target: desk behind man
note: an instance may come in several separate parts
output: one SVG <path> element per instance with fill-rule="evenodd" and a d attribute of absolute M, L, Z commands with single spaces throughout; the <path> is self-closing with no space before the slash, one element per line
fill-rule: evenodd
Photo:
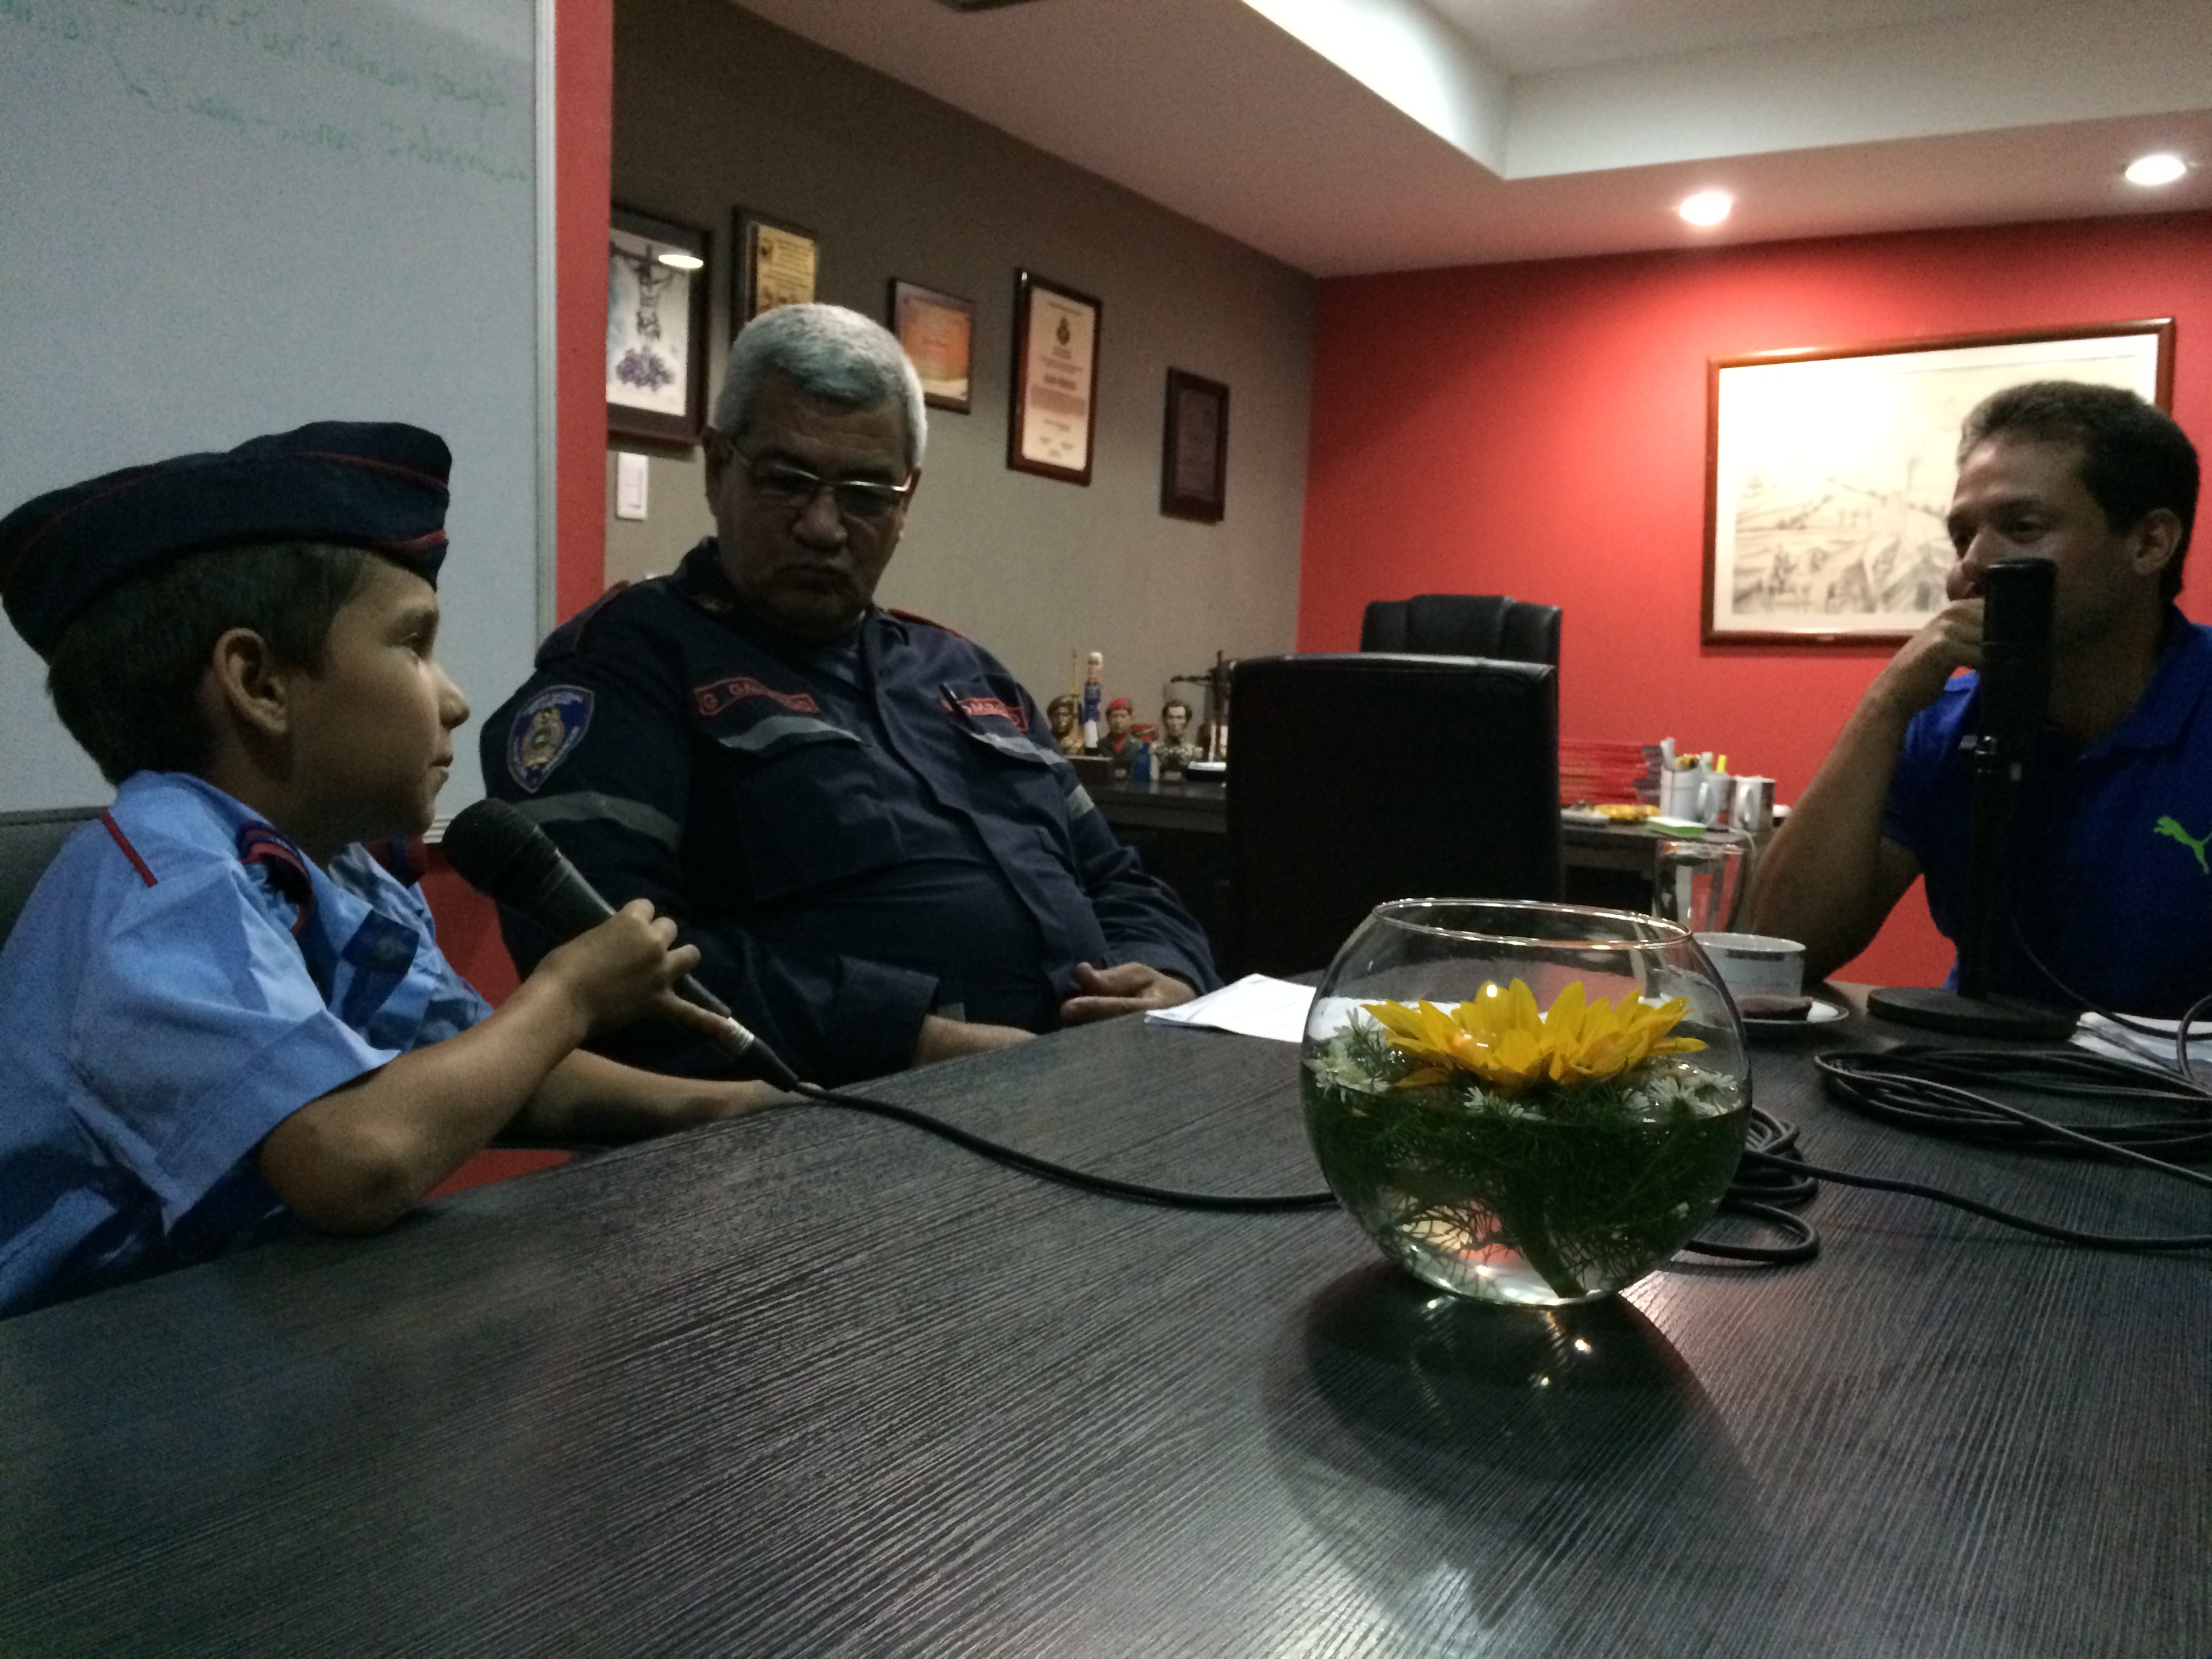
<path fill-rule="evenodd" d="M 2057 380 L 2004 389 L 1966 417 L 1948 529 L 1958 556 L 1948 582 L 1951 603 L 1906 644 L 1875 681 L 1766 855 L 1751 901 L 1754 929 L 1804 941 L 1808 976 L 1825 976 L 1863 949 L 1916 878 L 1924 875 L 1934 921 L 1957 944 L 1966 904 L 1971 768 L 1960 744 L 1977 730 L 1981 701 L 1977 678 L 1954 671 L 1981 666 L 1984 577 L 2001 557 L 2043 557 L 2056 565 L 2051 684 L 2045 728 L 2027 765 L 2008 848 L 1990 989 L 2048 1002 L 2091 1001 L 2124 1012 L 2174 1017 L 2212 988 L 2212 630 L 2190 624 L 2175 608 L 2199 489 L 2197 454 L 2172 419 L 2130 392 Z"/>
<path fill-rule="evenodd" d="M 835 307 L 784 307 L 751 322 L 735 341 L 706 444 L 706 486 L 718 528 L 671 575 L 612 593 L 548 639 L 534 676 L 484 726 L 487 786 L 536 819 L 613 902 L 647 895 L 703 951 L 699 975 L 804 1076 L 831 1083 L 1020 1040 L 1025 1033 L 1181 1001 L 1217 982 L 1202 934 L 1172 896 L 1118 842 L 1054 746 L 1033 700 L 991 655 L 943 629 L 872 603 L 921 478 L 927 423 L 918 379 L 892 336 L 866 318 Z M 662 1069 L 711 1073 L 724 1062 L 680 1033 L 623 1033 L 623 1056 Z M 509 915 L 509 947 L 526 968 L 551 942 Z"/>

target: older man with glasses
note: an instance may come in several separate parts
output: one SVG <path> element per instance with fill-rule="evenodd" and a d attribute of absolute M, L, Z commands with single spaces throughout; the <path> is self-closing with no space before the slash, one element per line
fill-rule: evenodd
<path fill-rule="evenodd" d="M 858 313 L 816 304 L 777 308 L 750 322 L 734 342 L 705 445 L 707 494 L 718 527 L 671 574 L 612 592 L 548 638 L 532 678 L 483 726 L 483 761 L 488 787 L 536 819 L 611 902 L 647 896 L 703 953 L 699 975 L 804 1076 L 832 1084 L 1017 1042 L 1035 1032 L 1176 1003 L 1218 983 L 1201 932 L 1118 842 L 1075 780 L 1034 700 L 989 653 L 938 626 L 873 603 L 921 479 L 927 427 L 920 381 L 893 336 Z M 631 1030 L 614 1037 L 624 1058 L 662 1070 L 713 1074 L 727 1061 L 682 1032 Z M 526 971 L 553 942 L 508 915 L 507 944 Z"/>

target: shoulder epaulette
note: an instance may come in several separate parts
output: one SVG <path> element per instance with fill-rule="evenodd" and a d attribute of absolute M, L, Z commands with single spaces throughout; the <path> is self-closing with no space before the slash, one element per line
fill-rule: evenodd
<path fill-rule="evenodd" d="M 928 627 L 947 634 L 957 639 L 966 640 L 966 636 L 948 625 L 932 618 L 894 607 L 884 607 L 884 613 L 902 621 Z"/>
<path fill-rule="evenodd" d="M 558 625 L 543 641 L 535 659 L 537 666 L 543 667 L 551 661 L 576 653 L 590 624 L 609 604 L 632 586 L 627 580 L 616 583 L 577 613 Z"/>

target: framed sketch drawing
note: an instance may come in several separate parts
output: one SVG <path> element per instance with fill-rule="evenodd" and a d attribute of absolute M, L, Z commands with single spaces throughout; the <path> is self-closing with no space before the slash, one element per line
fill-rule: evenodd
<path fill-rule="evenodd" d="M 972 353 L 975 307 L 971 301 L 896 279 L 891 279 L 888 306 L 890 326 L 918 372 L 927 407 L 965 414 L 970 412 Z"/>
<path fill-rule="evenodd" d="M 2170 402 L 2173 329 L 2171 319 L 2108 325 L 1712 359 L 1710 363 L 1705 641 L 1812 644 L 1896 641 L 1909 636 L 1945 604 L 1944 580 L 1954 557 L 1944 527 L 1962 418 L 1990 392 L 2033 380 L 2063 379 L 2124 386 L 2164 407 Z"/>
<path fill-rule="evenodd" d="M 1007 464 L 1010 468 L 1088 486 L 1095 430 L 1099 343 L 1103 311 L 1101 301 L 1022 270 L 1018 270 Z"/>
<path fill-rule="evenodd" d="M 611 434 L 681 445 L 696 443 L 703 421 L 707 354 L 706 264 L 710 240 L 708 232 L 616 207 L 611 216 L 606 368 L 607 425 Z"/>
<path fill-rule="evenodd" d="M 738 208 L 733 211 L 733 238 L 738 252 L 732 276 L 732 332 L 761 313 L 785 304 L 812 302 L 816 299 L 819 246 L 812 232 Z"/>
<path fill-rule="evenodd" d="M 1164 514 L 1208 523 L 1218 523 L 1224 513 L 1229 391 L 1225 385 L 1176 369 L 1167 370 L 1162 466 L 1161 511 Z"/>

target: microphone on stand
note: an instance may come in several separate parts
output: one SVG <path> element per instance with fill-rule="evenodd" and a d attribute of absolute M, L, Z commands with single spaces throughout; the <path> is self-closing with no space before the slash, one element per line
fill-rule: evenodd
<path fill-rule="evenodd" d="M 545 834 L 509 803 L 486 798 L 461 811 L 449 825 L 441 844 L 453 869 L 474 887 L 564 942 L 616 915 L 614 908 L 588 883 Z M 714 1045 L 778 1088 L 797 1091 L 799 1080 L 778 1055 L 732 1016 L 727 1006 L 693 976 L 685 975 L 672 988 L 684 1000 L 722 1018 L 726 1029 Z"/>
<path fill-rule="evenodd" d="M 1994 562 L 1986 574 L 1978 730 L 1961 743 L 1970 751 L 1972 778 L 1966 915 L 1959 945 L 1960 991 L 1906 988 L 1885 988 L 1869 994 L 1869 1011 L 1901 1024 L 1964 1035 L 2058 1041 L 2071 1032 L 2072 1015 L 2022 1000 L 1989 994 L 1996 943 L 2005 924 L 2009 835 L 2025 765 L 2043 724 L 2052 671 L 2051 633 L 2056 567 L 2048 560 L 2015 557 Z"/>

